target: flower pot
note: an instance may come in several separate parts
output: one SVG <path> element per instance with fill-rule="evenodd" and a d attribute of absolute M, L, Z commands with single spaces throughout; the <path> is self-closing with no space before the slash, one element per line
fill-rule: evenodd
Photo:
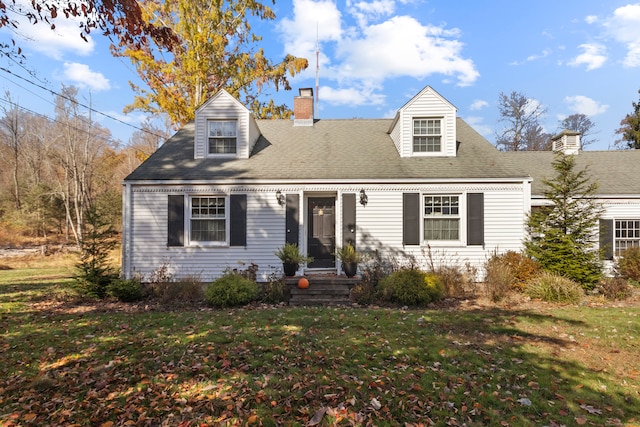
<path fill-rule="evenodd" d="M 299 265 L 296 263 L 283 263 L 283 269 L 285 276 L 292 277 L 290 276 L 295 276 L 296 273 Z"/>
<path fill-rule="evenodd" d="M 354 262 L 350 262 L 348 263 L 342 263 L 342 268 L 344 272 L 347 277 L 352 277 L 356 275 L 357 270 L 357 266 L 358 264 Z"/>

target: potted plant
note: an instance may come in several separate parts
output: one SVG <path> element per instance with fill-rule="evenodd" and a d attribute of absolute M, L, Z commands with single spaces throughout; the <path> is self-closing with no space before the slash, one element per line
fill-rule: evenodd
<path fill-rule="evenodd" d="M 357 265 L 360 260 L 360 255 L 355 249 L 353 245 L 347 244 L 337 251 L 337 256 L 341 262 L 342 266 L 342 269 L 347 277 L 351 277 L 355 276 L 357 269 Z"/>
<path fill-rule="evenodd" d="M 304 256 L 300 251 L 297 245 L 287 242 L 275 252 L 276 256 L 283 262 L 283 269 L 286 276 L 294 276 L 300 264 L 311 262 L 313 261 L 313 257 Z"/>

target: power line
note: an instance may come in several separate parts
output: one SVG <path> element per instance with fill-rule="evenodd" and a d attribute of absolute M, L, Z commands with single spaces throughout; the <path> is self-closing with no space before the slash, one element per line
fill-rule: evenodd
<path fill-rule="evenodd" d="M 110 115 L 102 112 L 84 104 L 76 100 L 46 87 L 42 85 L 32 81 L 13 72 L 3 67 L 0 67 L 0 70 L 12 75 L 35 86 L 48 92 L 54 95 L 54 96 L 58 96 L 71 102 L 90 111 L 101 115 L 105 117 L 125 125 L 137 130 L 147 133 L 156 137 L 164 139 L 164 136 L 155 133 L 148 130 L 131 124 Z"/>
<path fill-rule="evenodd" d="M 37 116 L 45 119 L 53 123 L 59 123 L 57 124 L 68 126 L 76 131 L 85 133 L 93 137 L 95 137 L 109 143 L 113 142 L 112 138 L 110 139 L 103 136 L 90 133 L 89 130 L 85 129 L 79 128 L 68 123 L 64 123 L 57 119 L 48 117 L 47 115 L 34 111 L 26 107 L 21 106 L 14 102 L 7 100 L 3 98 L 0 98 L 0 102 L 7 104 L 12 107 L 16 107 L 27 112 Z"/>

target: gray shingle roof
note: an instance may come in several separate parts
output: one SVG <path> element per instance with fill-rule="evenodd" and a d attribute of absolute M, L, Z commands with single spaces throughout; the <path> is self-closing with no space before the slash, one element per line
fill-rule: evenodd
<path fill-rule="evenodd" d="M 401 158 L 387 132 L 393 119 L 318 120 L 313 127 L 294 127 L 291 120 L 259 120 L 258 125 L 262 134 L 248 159 L 193 159 L 194 147 L 194 124 L 188 124 L 165 143 L 148 159 L 127 177 L 125 181 L 146 180 L 239 180 L 294 180 L 298 181 L 329 180 L 466 179 L 524 179 L 529 175 L 519 162 L 512 162 L 458 117 L 457 124 L 458 155 L 454 157 L 425 157 Z"/>
<path fill-rule="evenodd" d="M 615 150 L 611 151 L 581 151 L 576 156 L 576 166 L 577 170 L 587 169 L 592 178 L 599 185 L 598 194 L 603 195 L 629 195 L 640 196 L 640 174 L 638 170 L 640 163 L 640 150 Z M 519 152 L 504 152 L 503 155 L 518 166 L 527 170 L 533 178 L 532 193 L 535 197 L 542 195 L 544 190 L 543 179 L 552 179 L 555 174 L 552 164 L 555 154 L 549 151 L 521 151 Z"/>

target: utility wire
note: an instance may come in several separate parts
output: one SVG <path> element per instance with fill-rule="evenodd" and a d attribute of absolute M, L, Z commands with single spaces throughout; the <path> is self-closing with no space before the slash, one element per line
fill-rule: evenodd
<path fill-rule="evenodd" d="M 90 133 L 89 130 L 80 128 L 61 121 L 57 119 L 48 117 L 47 115 L 34 111 L 26 107 L 21 106 L 16 103 L 12 101 L 7 100 L 3 98 L 0 98 L 0 102 L 7 104 L 11 107 L 16 107 L 27 112 L 39 117 L 43 118 L 53 123 L 57 123 L 61 125 L 67 126 L 79 132 L 81 132 L 93 137 L 103 140 L 104 142 L 111 143 L 113 142 L 113 138 L 107 138 L 103 136 Z"/>
<path fill-rule="evenodd" d="M 0 70 L 12 75 L 35 86 L 48 92 L 56 96 L 62 97 L 62 98 L 74 103 L 81 107 L 85 108 L 91 111 L 110 119 L 140 131 L 147 133 L 159 138 L 164 138 L 164 136 L 155 133 L 143 128 L 133 125 L 122 120 L 112 116 L 108 114 L 95 109 L 65 95 L 59 93 L 42 85 L 32 81 L 17 74 L 3 67 L 0 67 Z"/>

